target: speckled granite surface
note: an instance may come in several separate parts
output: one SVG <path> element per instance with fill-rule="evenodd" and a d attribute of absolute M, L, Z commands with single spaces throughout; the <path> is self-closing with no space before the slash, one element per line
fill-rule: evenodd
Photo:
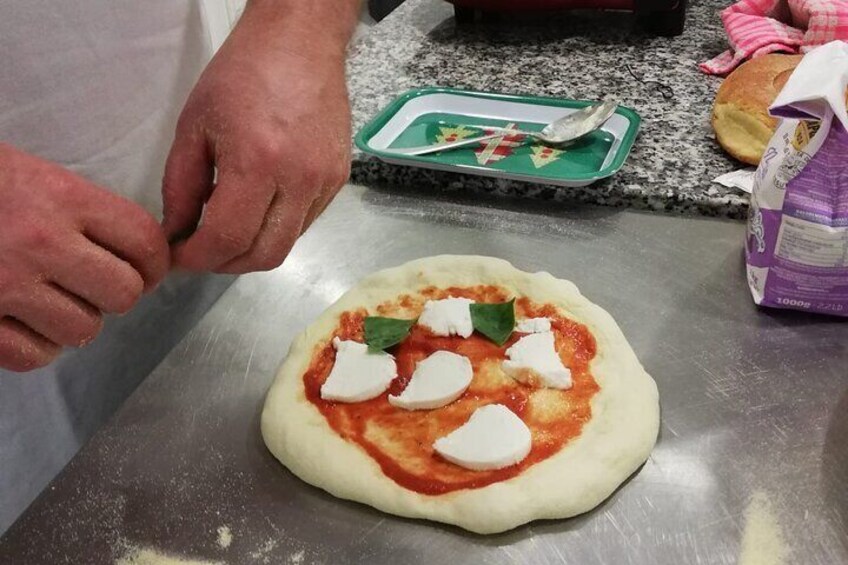
<path fill-rule="evenodd" d="M 501 22 L 456 27 L 451 6 L 440 0 L 409 0 L 353 47 L 349 73 L 355 132 L 401 91 L 423 86 L 447 86 L 497 92 L 591 99 L 611 95 L 639 112 L 643 118 L 641 133 L 624 168 L 614 177 L 583 188 L 566 188 L 389 165 L 356 151 L 354 157 L 352 180 L 365 184 L 391 186 L 393 190 L 460 191 L 564 201 L 575 201 L 744 219 L 747 209 L 747 195 L 711 182 L 718 175 L 742 167 L 719 149 L 709 123 L 711 104 L 721 79 L 703 75 L 696 64 L 726 49 L 726 39 L 717 13 L 729 0 L 691 0 L 685 34 L 675 38 L 651 37 L 638 29 L 630 13 L 565 13 L 556 15 L 511 17 Z M 635 80 L 625 69 L 627 63 L 640 78 L 660 80 L 674 90 L 674 98 L 667 101 L 654 89 Z"/>

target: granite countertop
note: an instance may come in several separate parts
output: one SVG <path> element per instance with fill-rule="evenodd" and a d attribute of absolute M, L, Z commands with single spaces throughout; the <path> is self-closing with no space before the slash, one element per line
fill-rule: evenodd
<path fill-rule="evenodd" d="M 742 219 L 747 214 L 747 194 L 710 182 L 716 176 L 743 167 L 719 149 L 709 122 L 712 103 L 721 79 L 703 74 L 696 65 L 726 49 L 726 39 L 718 14 L 729 0 L 703 0 L 690 3 L 684 35 L 673 38 L 653 37 L 637 29 L 632 14 L 609 12 L 566 12 L 559 14 L 509 16 L 501 22 L 456 26 L 451 5 L 441 0 L 409 0 L 352 47 L 349 75 L 355 132 L 397 95 L 409 89 L 425 86 L 445 86 L 506 93 L 592 99 L 610 95 L 638 111 L 643 119 L 641 131 L 625 167 L 612 178 L 581 188 L 569 188 L 390 165 L 355 150 L 352 180 L 374 186 L 391 186 L 393 190 L 460 191 L 561 201 L 573 201 Z M 674 97 L 666 101 L 655 88 L 635 80 L 626 69 L 627 64 L 642 80 L 658 80 L 673 89 Z"/>

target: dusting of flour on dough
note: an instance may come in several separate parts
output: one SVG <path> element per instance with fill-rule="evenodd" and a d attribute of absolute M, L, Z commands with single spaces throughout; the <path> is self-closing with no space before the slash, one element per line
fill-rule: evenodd
<path fill-rule="evenodd" d="M 151 548 L 128 547 L 126 554 L 117 560 L 114 565 L 224 565 L 224 563 L 219 561 L 211 561 L 199 560 L 163 553 Z"/>
<path fill-rule="evenodd" d="M 288 558 L 288 565 L 300 565 L 304 563 L 305 555 L 305 550 L 301 550 L 297 552 L 292 554 Z"/>
<path fill-rule="evenodd" d="M 785 565 L 788 552 L 788 548 L 780 526 L 769 498 L 765 492 L 757 491 L 752 495 L 745 512 L 745 524 L 742 537 L 740 557 L 737 565 Z"/>
<path fill-rule="evenodd" d="M 227 549 L 231 544 L 233 540 L 233 537 L 230 529 L 226 524 L 217 528 L 217 542 L 219 547 L 223 549 Z"/>

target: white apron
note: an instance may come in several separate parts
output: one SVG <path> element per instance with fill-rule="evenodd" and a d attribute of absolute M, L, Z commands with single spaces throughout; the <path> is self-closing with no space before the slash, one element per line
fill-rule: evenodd
<path fill-rule="evenodd" d="M 0 140 L 58 163 L 103 186 L 131 198 L 159 217 L 161 213 L 160 183 L 164 164 L 180 109 L 222 34 L 221 21 L 228 18 L 224 0 L 22 0 L 0 0 Z M 171 278 L 127 316 L 108 320 L 102 335 L 87 349 L 66 352 L 50 367 L 24 375 L 0 371 L 0 535 L 32 500 L 220 294 L 233 279 L 225 277 L 189 277 Z"/>

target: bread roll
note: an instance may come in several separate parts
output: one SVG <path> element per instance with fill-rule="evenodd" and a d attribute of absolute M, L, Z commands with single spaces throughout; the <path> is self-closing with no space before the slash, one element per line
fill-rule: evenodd
<path fill-rule="evenodd" d="M 777 120 L 768 115 L 768 109 L 802 58 L 802 55 L 768 54 L 744 63 L 730 74 L 719 88 L 713 108 L 712 122 L 719 144 L 733 157 L 743 162 L 757 166 L 777 125 Z"/>

